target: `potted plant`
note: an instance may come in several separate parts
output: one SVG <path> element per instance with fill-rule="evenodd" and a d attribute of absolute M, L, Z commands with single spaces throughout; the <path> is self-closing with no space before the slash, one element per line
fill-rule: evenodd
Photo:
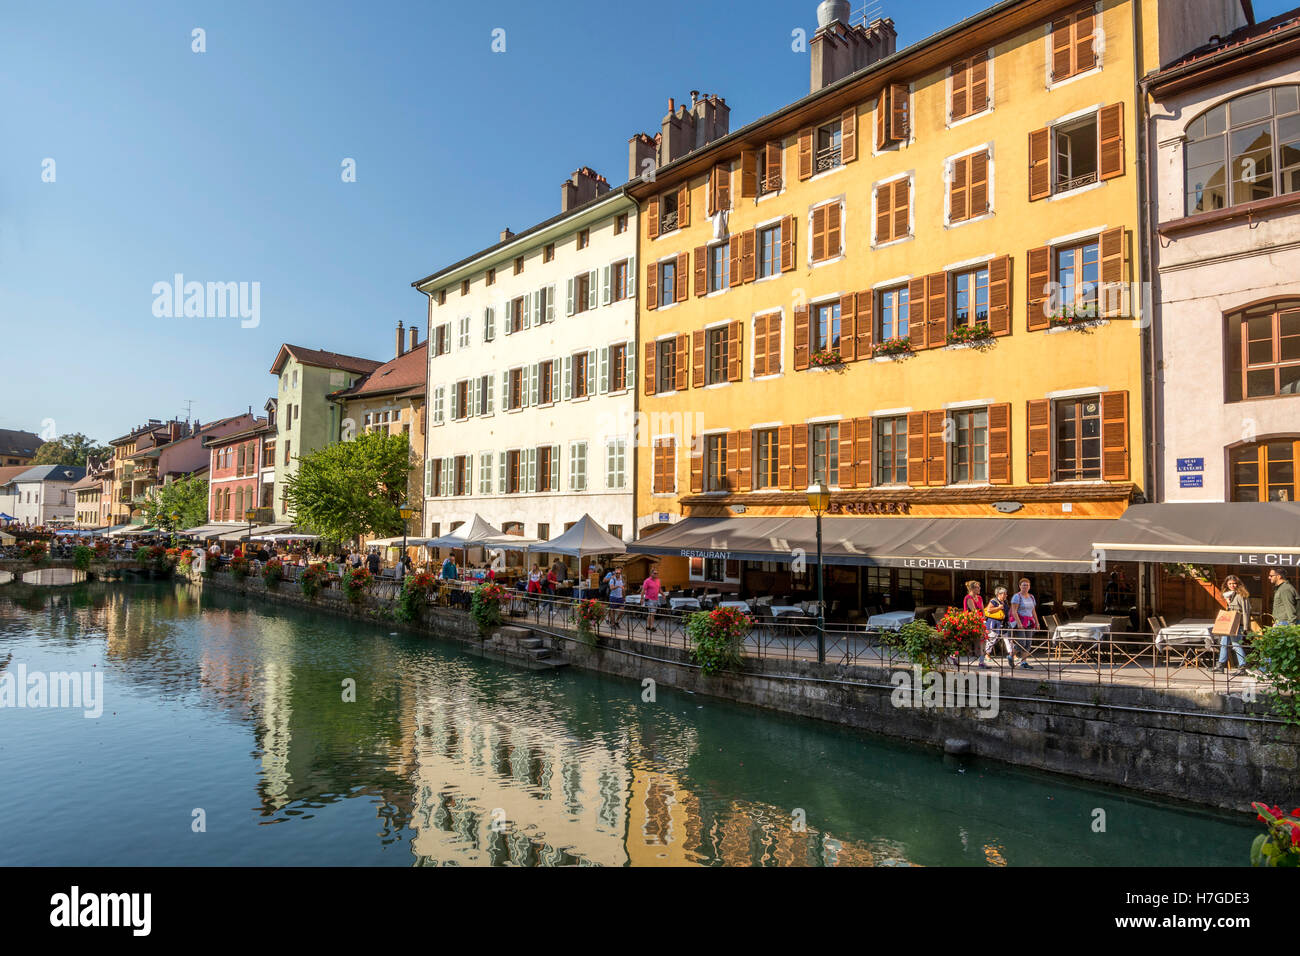
<path fill-rule="evenodd" d="M 1049 324 L 1053 327 L 1080 327 L 1097 319 L 1098 315 L 1096 303 L 1080 307 L 1066 306 L 1059 309 L 1049 317 Z"/>
<path fill-rule="evenodd" d="M 271 558 L 264 565 L 262 571 L 262 576 L 266 587 L 270 590 L 276 589 L 284 576 L 284 570 L 282 562 L 279 558 Z"/>
<path fill-rule="evenodd" d="M 501 603 L 508 598 L 505 589 L 494 581 L 489 581 L 481 584 L 472 591 L 470 613 L 478 629 L 481 637 L 485 638 L 492 630 L 500 625 L 503 619 Z"/>
<path fill-rule="evenodd" d="M 949 607 L 939 622 L 937 629 L 938 639 L 942 645 L 940 649 L 948 658 L 959 658 L 962 653 L 975 653 L 986 635 L 982 615 L 974 611 L 964 611 Z"/>
<path fill-rule="evenodd" d="M 74 549 L 73 556 L 73 565 L 76 570 L 85 571 L 89 569 L 94 553 L 90 548 L 84 545 L 79 545 Z"/>
<path fill-rule="evenodd" d="M 362 601 L 365 591 L 373 581 L 373 577 L 368 569 L 363 566 L 345 570 L 341 580 L 343 592 L 350 603 L 357 604 Z"/>
<path fill-rule="evenodd" d="M 1258 820 L 1266 824 L 1267 832 L 1256 837 L 1251 848 L 1251 866 L 1280 867 L 1300 867 L 1300 808 L 1293 809 L 1288 818 L 1277 805 L 1270 807 L 1261 802 L 1254 802 L 1251 807 L 1256 810 Z"/>
<path fill-rule="evenodd" d="M 711 676 L 727 669 L 739 669 L 742 653 L 741 648 L 744 637 L 752 627 L 753 621 L 751 616 L 736 608 L 722 607 L 713 610 L 694 613 L 688 617 L 686 631 L 691 642 L 690 653 L 692 661 L 701 667 L 703 673 Z"/>
<path fill-rule="evenodd" d="M 45 541 L 33 540 L 23 546 L 21 552 L 24 558 L 34 566 L 38 567 L 45 562 L 48 556 L 48 546 Z"/>
<path fill-rule="evenodd" d="M 431 572 L 419 572 L 405 577 L 394 615 L 401 621 L 413 621 L 419 618 L 420 608 L 427 603 L 429 596 L 437 586 L 437 578 Z"/>
<path fill-rule="evenodd" d="M 906 356 L 913 354 L 913 348 L 909 338 L 897 337 L 878 341 L 873 347 L 873 356 L 894 358 Z"/>
<path fill-rule="evenodd" d="M 824 349 L 812 354 L 810 358 L 810 366 L 817 368 L 833 368 L 841 366 L 844 364 L 842 356 L 838 349 Z"/>
<path fill-rule="evenodd" d="M 605 607 L 599 600 L 590 598 L 581 601 L 574 607 L 574 614 L 577 624 L 579 635 L 585 643 L 593 645 L 598 642 L 599 625 L 605 614 Z"/>
<path fill-rule="evenodd" d="M 247 578 L 251 570 L 250 562 L 247 557 L 242 554 L 232 558 L 230 562 L 230 570 L 235 579 L 241 581 Z"/>
<path fill-rule="evenodd" d="M 946 340 L 948 345 L 975 344 L 993 341 L 993 334 L 988 326 L 979 323 L 972 325 L 965 325 L 957 326 L 948 333 Z"/>
<path fill-rule="evenodd" d="M 306 566 L 299 578 L 300 589 L 304 596 L 310 599 L 314 599 L 326 582 L 328 572 L 323 564 L 317 563 Z"/>

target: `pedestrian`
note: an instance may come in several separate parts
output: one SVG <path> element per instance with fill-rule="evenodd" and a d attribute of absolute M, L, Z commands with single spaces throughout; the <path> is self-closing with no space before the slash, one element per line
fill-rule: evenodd
<path fill-rule="evenodd" d="M 662 587 L 659 577 L 657 565 L 651 567 L 647 578 L 642 584 L 641 592 L 644 606 L 649 610 L 647 625 L 647 631 L 652 632 L 656 631 L 655 622 L 655 611 L 658 605 Z"/>
<path fill-rule="evenodd" d="M 1245 666 L 1246 655 L 1243 644 L 1245 634 L 1250 630 L 1250 595 L 1238 577 L 1231 575 L 1224 582 L 1223 591 L 1227 604 L 1227 610 L 1238 612 L 1239 618 L 1238 626 L 1235 633 L 1221 635 L 1220 655 L 1216 671 L 1226 673 L 1230 647 L 1234 650 L 1238 669 Z"/>
<path fill-rule="evenodd" d="M 987 668 L 984 658 L 995 648 L 1005 626 L 1007 617 L 1006 610 L 1007 588 L 998 586 L 995 590 L 993 597 L 984 608 L 983 614 L 987 637 L 984 642 L 978 666 L 982 668 Z"/>
<path fill-rule="evenodd" d="M 1300 613 L 1297 589 L 1274 567 L 1269 572 L 1269 580 L 1273 587 L 1273 595 L 1272 614 L 1274 626 L 1285 626 L 1300 623 Z"/>
<path fill-rule="evenodd" d="M 381 563 L 377 549 L 370 548 L 366 560 L 366 564 L 367 568 L 372 575 L 378 575 L 380 571 Z"/>
<path fill-rule="evenodd" d="M 1032 634 L 1039 629 L 1039 621 L 1036 608 L 1036 600 L 1030 591 L 1031 583 L 1026 577 L 1019 580 L 1019 590 L 1011 599 L 1009 609 L 1009 622 L 1018 632 L 1014 651 L 1008 647 L 1010 653 L 1018 652 L 1021 656 L 1021 668 L 1030 668 L 1028 661 L 1032 647 Z"/>
<path fill-rule="evenodd" d="M 611 627 L 617 626 L 622 614 L 622 607 L 624 603 L 626 583 L 621 570 L 616 568 L 607 575 L 608 584 L 609 620 Z"/>
<path fill-rule="evenodd" d="M 458 577 L 458 571 L 453 557 L 449 554 L 442 564 L 441 575 L 444 580 L 456 580 Z"/>
<path fill-rule="evenodd" d="M 538 564 L 534 563 L 528 575 L 526 590 L 535 602 L 542 590 L 542 582 L 543 578 Z"/>
<path fill-rule="evenodd" d="M 984 604 L 981 594 L 981 585 L 979 581 L 971 580 L 966 583 L 966 594 L 963 601 L 963 611 L 983 616 Z M 980 641 L 974 650 L 978 655 L 978 666 L 985 666 L 984 642 Z"/>
<path fill-rule="evenodd" d="M 557 584 L 557 576 L 553 566 L 547 570 L 544 582 L 545 593 L 549 596 L 555 596 Z"/>

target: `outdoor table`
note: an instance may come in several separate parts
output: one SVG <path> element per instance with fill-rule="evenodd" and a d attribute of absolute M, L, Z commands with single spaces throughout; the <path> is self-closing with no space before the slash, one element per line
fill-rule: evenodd
<path fill-rule="evenodd" d="M 905 624 L 915 620 L 915 611 L 900 611 L 887 612 L 873 615 L 868 618 L 867 627 L 888 630 L 898 630 Z"/>
<path fill-rule="evenodd" d="M 627 595 L 624 603 L 629 606 L 642 606 L 644 599 L 643 594 L 637 593 L 635 594 Z"/>
<path fill-rule="evenodd" d="M 1190 621 L 1165 627 L 1158 632 L 1155 639 L 1155 648 L 1159 650 L 1169 647 L 1214 649 L 1217 645 L 1212 633 L 1213 621 Z"/>
<path fill-rule="evenodd" d="M 746 613 L 752 613 L 748 602 L 736 600 L 727 600 L 725 601 L 719 601 L 716 606 L 720 608 L 731 608 L 743 611 Z"/>
<path fill-rule="evenodd" d="M 690 597 L 670 598 L 670 609 L 677 610 L 686 609 L 700 611 L 700 603 L 698 598 Z"/>

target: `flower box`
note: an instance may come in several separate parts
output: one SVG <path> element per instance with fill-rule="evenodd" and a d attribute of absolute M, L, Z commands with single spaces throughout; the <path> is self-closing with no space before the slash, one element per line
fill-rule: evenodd
<path fill-rule="evenodd" d="M 810 366 L 816 368 L 830 368 L 840 366 L 844 364 L 843 358 L 838 350 L 823 350 L 815 353 L 810 357 Z"/>
<path fill-rule="evenodd" d="M 968 344 L 991 342 L 994 337 L 988 326 L 977 324 L 968 326 L 957 326 L 947 334 L 946 341 L 948 345 Z"/>
<path fill-rule="evenodd" d="M 873 347 L 873 357 L 896 357 L 914 354 L 910 339 L 904 338 L 892 338 L 876 343 Z"/>

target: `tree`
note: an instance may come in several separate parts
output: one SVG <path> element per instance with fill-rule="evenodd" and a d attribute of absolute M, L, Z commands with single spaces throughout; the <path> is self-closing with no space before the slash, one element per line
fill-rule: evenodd
<path fill-rule="evenodd" d="M 413 459 L 408 439 L 404 434 L 388 435 L 375 432 L 362 434 L 353 440 L 331 444 L 299 459 L 299 472 L 287 478 L 285 496 L 287 507 L 294 512 L 296 523 L 329 540 L 338 542 L 351 541 L 364 535 L 391 536 L 399 534 L 404 526 L 399 509 L 406 496 L 407 484 Z"/>
<path fill-rule="evenodd" d="M 206 479 L 188 476 L 151 488 L 140 505 L 147 525 L 177 530 L 207 524 L 209 484 Z M 179 514 L 178 520 L 170 518 L 173 513 Z"/>
<path fill-rule="evenodd" d="M 81 433 L 75 433 L 68 435 L 64 435 L 40 445 L 32 461 L 32 465 L 86 466 L 88 457 L 104 460 L 111 452 L 110 448 L 103 446 Z"/>

